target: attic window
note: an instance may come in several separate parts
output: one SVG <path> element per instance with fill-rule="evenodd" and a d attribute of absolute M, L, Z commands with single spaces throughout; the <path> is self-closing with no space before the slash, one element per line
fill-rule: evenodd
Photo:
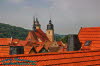
<path fill-rule="evenodd" d="M 85 46 L 89 46 L 90 45 L 92 41 L 91 40 L 87 40 L 84 45 Z"/>
<path fill-rule="evenodd" d="M 24 47 L 22 46 L 10 46 L 10 55 L 19 54 L 24 54 Z"/>

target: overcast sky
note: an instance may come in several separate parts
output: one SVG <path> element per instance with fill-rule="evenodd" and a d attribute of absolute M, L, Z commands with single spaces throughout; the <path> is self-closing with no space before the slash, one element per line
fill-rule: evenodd
<path fill-rule="evenodd" d="M 69 34 L 78 33 L 81 26 L 82 27 L 99 27 L 100 25 L 100 0 L 0 0 L 0 23 L 5 23 L 21 27 L 28 29 L 32 29 L 32 26 L 33 16 L 37 16 L 39 19 L 40 23 L 42 26 L 43 31 L 47 30 L 46 29 L 46 25 L 48 24 L 50 18 L 51 18 L 54 25 L 55 33 L 62 34 Z"/>

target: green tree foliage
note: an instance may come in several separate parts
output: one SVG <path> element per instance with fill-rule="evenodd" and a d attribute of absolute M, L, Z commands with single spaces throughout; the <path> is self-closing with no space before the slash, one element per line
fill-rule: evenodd
<path fill-rule="evenodd" d="M 68 41 L 68 35 L 67 35 L 65 36 L 60 40 L 64 43 L 67 43 Z"/>
<path fill-rule="evenodd" d="M 55 40 L 58 41 L 62 41 L 63 43 L 67 43 L 68 41 L 68 35 L 63 35 L 55 34 Z"/>
<path fill-rule="evenodd" d="M 10 38 L 11 37 L 20 39 L 24 40 L 25 39 L 27 35 L 29 30 L 19 27 L 8 25 L 10 24 L 6 24 L 0 23 L 0 38 Z"/>

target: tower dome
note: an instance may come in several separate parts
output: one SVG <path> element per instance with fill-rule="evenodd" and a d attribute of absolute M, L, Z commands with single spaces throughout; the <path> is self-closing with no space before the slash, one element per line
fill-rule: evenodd
<path fill-rule="evenodd" d="M 47 30 L 54 30 L 54 27 L 51 20 L 49 20 L 49 24 L 47 26 Z"/>

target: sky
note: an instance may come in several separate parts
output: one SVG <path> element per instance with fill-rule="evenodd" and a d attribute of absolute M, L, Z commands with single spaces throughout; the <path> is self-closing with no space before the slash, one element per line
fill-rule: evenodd
<path fill-rule="evenodd" d="M 38 17 L 40 23 L 42 27 L 42 30 L 45 31 L 46 31 L 47 26 L 46 26 L 49 22 L 50 18 L 51 19 L 53 24 L 54 24 L 54 27 L 55 33 L 60 34 L 77 34 L 79 31 L 81 27 L 99 27 L 100 25 L 100 0 L 0 0 L 0 23 L 4 23 L 16 26 L 25 28 L 26 29 L 30 29 L 30 30 L 32 29 L 33 17 L 34 16 Z"/>

